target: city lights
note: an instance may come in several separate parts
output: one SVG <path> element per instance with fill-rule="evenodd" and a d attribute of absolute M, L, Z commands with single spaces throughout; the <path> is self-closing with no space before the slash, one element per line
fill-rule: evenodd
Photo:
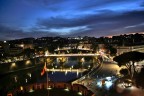
<path fill-rule="evenodd" d="M 31 88 L 29 91 L 31 93 L 35 91 Z"/>
<path fill-rule="evenodd" d="M 51 90 L 52 89 L 51 86 L 47 86 L 49 87 L 46 89 Z"/>
<path fill-rule="evenodd" d="M 82 95 L 82 92 L 78 92 L 79 95 Z"/>
<path fill-rule="evenodd" d="M 65 91 L 69 91 L 69 90 L 68 86 L 65 90 L 64 88 Z"/>
<path fill-rule="evenodd" d="M 0 95 L 5 96 L 70 96 L 144 96 L 144 24 L 144 0 L 0 0 L 0 77 Z"/>
<path fill-rule="evenodd" d="M 20 86 L 20 90 L 23 91 L 23 86 Z"/>
<path fill-rule="evenodd" d="M 31 61 L 29 60 L 27 60 L 25 64 L 27 65 L 31 64 Z"/>
<path fill-rule="evenodd" d="M 13 62 L 11 65 L 11 68 L 15 68 L 16 67 L 16 63 Z"/>

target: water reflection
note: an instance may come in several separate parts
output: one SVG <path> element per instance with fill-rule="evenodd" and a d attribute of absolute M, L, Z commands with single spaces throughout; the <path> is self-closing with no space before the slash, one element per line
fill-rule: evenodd
<path fill-rule="evenodd" d="M 29 69 L 17 71 L 12 73 L 6 74 L 1 76 L 0 83 L 0 91 L 3 90 L 8 90 L 15 89 L 17 87 L 22 86 L 33 83 L 37 82 L 38 83 L 42 82 L 46 82 L 46 76 L 47 76 L 45 73 L 44 76 L 41 76 L 40 74 L 42 70 L 43 67 L 37 66 L 38 67 L 33 67 Z M 66 71 L 64 72 L 55 72 L 55 69 L 59 69 L 60 68 L 60 64 L 58 63 L 56 63 L 56 58 L 52 64 L 48 64 L 53 67 L 51 67 L 53 71 L 54 72 L 48 72 L 48 76 L 49 80 L 55 82 L 68 82 L 80 77 L 81 75 L 78 69 L 79 68 L 78 63 L 78 61 L 76 57 L 74 58 L 67 58 L 67 60 L 69 61 L 65 62 L 64 67 L 71 69 L 69 70 L 77 69 L 77 71 L 75 72 Z M 84 60 L 83 65 L 84 68 L 88 68 L 90 67 L 92 63 L 91 60 Z M 29 60 L 25 62 L 26 66 L 31 65 L 33 64 L 33 62 Z M 17 65 L 18 64 L 14 63 L 11 66 L 13 67 Z M 47 66 L 48 68 L 50 67 L 48 66 Z"/>

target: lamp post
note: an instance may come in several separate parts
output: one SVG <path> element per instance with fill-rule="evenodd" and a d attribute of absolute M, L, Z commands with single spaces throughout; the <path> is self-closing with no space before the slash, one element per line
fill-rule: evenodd
<path fill-rule="evenodd" d="M 45 61 L 44 59 L 46 66 L 46 80 L 48 92 L 48 96 L 49 96 L 49 92 L 48 85 L 48 73 L 47 66 L 47 62 L 50 62 L 50 59 L 46 59 L 46 58 L 48 55 L 48 51 L 46 51 L 45 54 Z"/>
<path fill-rule="evenodd" d="M 81 71 L 81 75 L 82 77 L 83 66 L 84 60 L 85 62 L 84 58 L 85 57 L 81 58 L 79 64 L 80 62 Z"/>

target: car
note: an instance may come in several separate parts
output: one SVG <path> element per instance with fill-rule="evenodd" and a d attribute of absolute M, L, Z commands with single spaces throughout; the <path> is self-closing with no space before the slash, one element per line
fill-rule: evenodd
<path fill-rule="evenodd" d="M 133 85 L 133 81 L 130 79 L 125 79 L 123 83 L 126 88 L 131 87 Z"/>

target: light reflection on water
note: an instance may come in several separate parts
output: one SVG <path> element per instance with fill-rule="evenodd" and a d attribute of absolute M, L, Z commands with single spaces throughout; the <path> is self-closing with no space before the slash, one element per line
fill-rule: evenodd
<path fill-rule="evenodd" d="M 67 72 L 67 74 L 66 74 L 63 72 L 54 72 L 53 74 L 51 73 L 48 74 L 48 76 L 50 79 L 50 81 L 57 82 L 66 82 L 77 78 L 80 77 L 80 73 L 77 77 L 77 73 L 75 72 L 76 73 L 72 72 Z"/>
<path fill-rule="evenodd" d="M 0 83 L 0 89 L 4 87 L 5 86 L 12 86 L 10 87 L 14 88 L 18 86 L 24 85 L 32 83 L 37 83 L 35 82 L 39 83 L 42 82 L 46 82 L 46 74 L 43 75 L 45 76 L 41 76 L 40 74 L 42 70 L 42 67 L 35 67 L 30 69 L 24 70 L 23 70 L 12 73 L 1 76 Z M 48 72 L 48 76 L 50 81 L 57 82 L 66 82 L 71 81 L 75 79 L 81 77 L 79 76 L 83 75 L 77 72 L 73 73 L 75 72 Z M 72 66 L 76 64 L 77 64 L 77 59 L 73 58 L 71 58 L 73 59 L 69 58 L 68 62 L 65 63 L 69 66 Z M 85 63 L 88 67 L 89 63 L 90 62 L 85 62 L 84 65 Z"/>

